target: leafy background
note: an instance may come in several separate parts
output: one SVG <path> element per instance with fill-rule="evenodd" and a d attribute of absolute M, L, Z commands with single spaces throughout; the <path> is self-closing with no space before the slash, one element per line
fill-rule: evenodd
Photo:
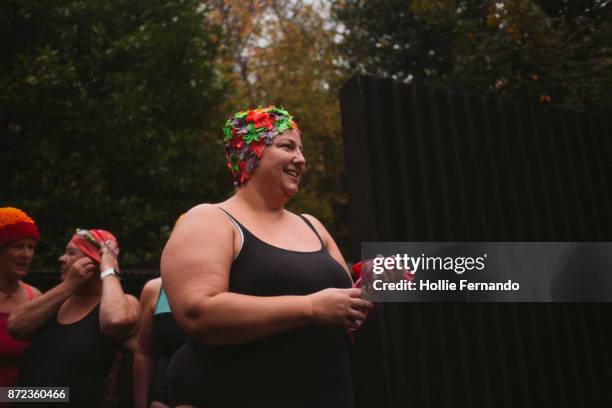
<path fill-rule="evenodd" d="M 156 268 L 161 251 L 177 216 L 198 203 L 221 201 L 232 193 L 230 176 L 224 165 L 220 127 L 233 111 L 270 104 L 283 106 L 295 115 L 302 130 L 309 171 L 291 209 L 316 215 L 327 227 L 343 248 L 349 233 L 344 164 L 337 89 L 355 72 L 392 77 L 399 81 L 427 83 L 556 107 L 609 115 L 612 110 L 612 0 L 549 1 L 364 0 L 324 1 L 284 0 L 146 0 L 48 0 L 4 0 L 0 6 L 0 171 L 0 205 L 21 207 L 36 219 L 43 235 L 31 271 L 52 271 L 74 227 L 110 229 L 122 242 L 122 265 Z"/>

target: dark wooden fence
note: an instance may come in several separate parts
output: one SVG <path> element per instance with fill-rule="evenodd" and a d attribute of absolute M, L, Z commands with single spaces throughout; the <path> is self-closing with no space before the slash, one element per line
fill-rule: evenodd
<path fill-rule="evenodd" d="M 349 215 L 351 231 L 350 259 L 358 259 L 361 241 L 612 241 L 612 121 L 608 118 L 423 86 L 404 84 L 357 74 L 342 87 L 340 94 L 349 197 Z M 537 407 L 609 406 L 612 401 L 612 306 L 607 303 L 502 304 L 498 303 L 444 304 L 384 304 L 375 319 L 368 324 L 353 350 L 354 374 L 358 407 L 436 407 L 440 406 Z M 566 278 L 566 285 L 579 284 L 580 276 Z"/>

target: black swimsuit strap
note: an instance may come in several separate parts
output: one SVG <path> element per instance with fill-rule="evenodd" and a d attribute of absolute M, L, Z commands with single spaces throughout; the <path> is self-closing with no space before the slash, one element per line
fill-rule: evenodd
<path fill-rule="evenodd" d="M 224 212 L 226 214 L 234 221 L 240 225 L 241 225 L 236 218 L 233 217 L 229 212 L 224 209 L 220 207 L 216 207 L 218 208 Z"/>
<path fill-rule="evenodd" d="M 307 218 L 300 214 L 297 215 L 312 229 L 312 230 L 316 235 L 321 244 L 322 248 L 325 248 L 325 245 L 321 237 L 310 221 Z"/>
<path fill-rule="evenodd" d="M 321 244 L 322 248 L 326 247 L 324 242 L 319 234 L 315 228 L 312 224 L 307 218 L 300 214 L 297 214 L 307 225 L 315 234 Z M 217 207 L 221 210 L 226 214 L 242 228 L 252 235 L 238 220 L 227 211 L 221 207 Z"/>

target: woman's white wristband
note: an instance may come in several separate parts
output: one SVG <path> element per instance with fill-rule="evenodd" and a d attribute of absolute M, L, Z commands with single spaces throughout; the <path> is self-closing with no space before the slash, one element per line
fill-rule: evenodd
<path fill-rule="evenodd" d="M 112 275 L 116 275 L 114 268 L 113 269 L 112 267 L 105 270 L 100 273 L 100 279 L 102 280 L 107 277 Z"/>

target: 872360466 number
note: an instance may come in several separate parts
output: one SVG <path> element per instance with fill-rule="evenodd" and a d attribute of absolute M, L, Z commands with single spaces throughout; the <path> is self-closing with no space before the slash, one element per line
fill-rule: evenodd
<path fill-rule="evenodd" d="M 27 401 L 32 402 L 69 402 L 69 387 L 0 387 L 0 402 L 23 402 Z"/>

